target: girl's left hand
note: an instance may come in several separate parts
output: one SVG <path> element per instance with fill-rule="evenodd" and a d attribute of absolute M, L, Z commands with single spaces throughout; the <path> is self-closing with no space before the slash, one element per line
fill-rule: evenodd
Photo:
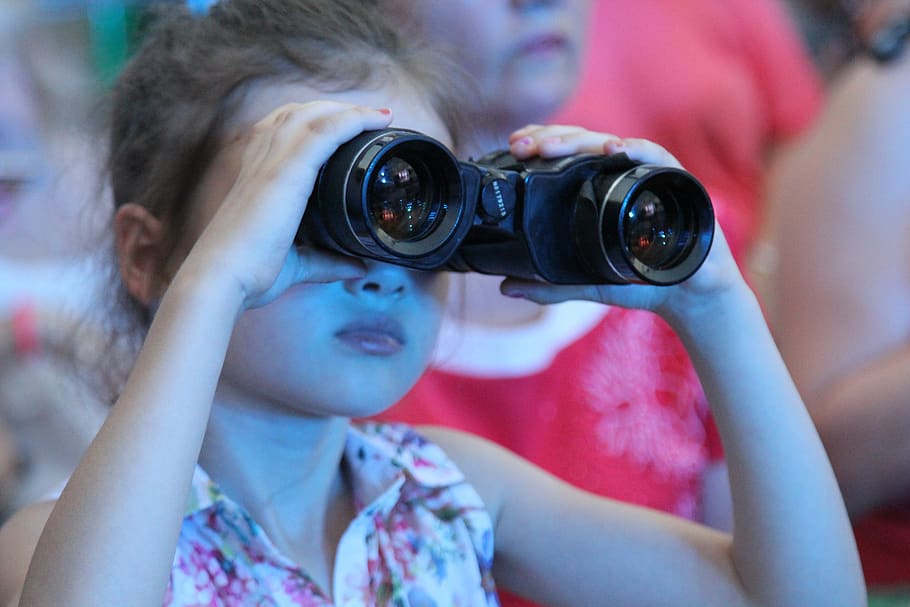
<path fill-rule="evenodd" d="M 655 311 L 663 315 L 678 316 L 692 311 L 715 296 L 743 284 L 743 280 L 719 227 L 715 225 L 715 236 L 711 251 L 703 265 L 692 277 L 677 285 L 661 286 L 636 284 L 556 285 L 510 278 L 503 281 L 500 291 L 507 296 L 525 298 L 543 304 L 556 303 L 573 299 L 591 300 L 611 305 Z M 579 127 L 530 125 L 513 133 L 510 139 L 510 151 L 518 160 L 535 156 L 550 158 L 580 153 L 614 154 L 624 153 L 635 162 L 682 168 L 677 159 L 660 145 L 644 139 L 622 138 L 609 134 L 594 132 Z"/>

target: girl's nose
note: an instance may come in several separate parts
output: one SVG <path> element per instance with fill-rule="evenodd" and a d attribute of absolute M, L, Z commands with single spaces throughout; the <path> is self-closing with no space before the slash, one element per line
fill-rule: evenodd
<path fill-rule="evenodd" d="M 344 281 L 345 289 L 353 295 L 380 298 L 392 298 L 397 299 L 406 294 L 409 287 L 410 279 L 409 271 L 402 267 L 390 264 L 369 260 L 365 260 L 367 271 L 366 275 L 360 278 Z"/>

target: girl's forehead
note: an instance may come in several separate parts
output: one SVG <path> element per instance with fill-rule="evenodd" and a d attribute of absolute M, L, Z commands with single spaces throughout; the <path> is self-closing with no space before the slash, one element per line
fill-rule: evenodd
<path fill-rule="evenodd" d="M 242 103 L 228 126 L 229 130 L 240 130 L 254 124 L 282 105 L 293 103 L 305 103 L 322 100 L 337 101 L 374 108 L 390 108 L 393 113 L 393 126 L 419 131 L 436 139 L 451 148 L 454 143 L 443 121 L 432 107 L 425 95 L 421 94 L 413 84 L 401 79 L 390 79 L 378 85 L 342 91 L 326 92 L 300 82 L 286 82 L 254 84 L 245 91 Z"/>

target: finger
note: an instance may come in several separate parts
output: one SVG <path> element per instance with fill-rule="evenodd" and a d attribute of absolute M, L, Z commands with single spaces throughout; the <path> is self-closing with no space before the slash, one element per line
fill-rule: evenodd
<path fill-rule="evenodd" d="M 255 139 L 267 145 L 263 149 L 281 149 L 282 142 L 286 145 L 293 145 L 296 139 L 296 132 L 302 125 L 325 118 L 333 114 L 358 107 L 353 104 L 331 101 L 316 101 L 304 103 L 290 103 L 279 106 L 261 119 L 237 132 L 231 142 L 238 141 L 244 145 L 250 145 Z"/>
<path fill-rule="evenodd" d="M 303 282 L 316 283 L 323 283 L 360 278 L 366 275 L 367 269 L 365 263 L 361 259 L 309 247 L 298 247 L 292 253 L 294 261 L 293 268 L 294 272 L 291 280 L 294 284 Z"/>
<path fill-rule="evenodd" d="M 340 101 L 319 100 L 303 103 L 288 103 L 278 107 L 256 123 L 254 127 L 268 127 L 273 126 L 282 127 L 297 121 L 314 121 L 347 111 L 363 112 L 368 115 L 378 113 L 386 117 L 388 122 L 391 118 L 391 111 L 386 108 L 378 109 Z"/>
<path fill-rule="evenodd" d="M 264 291 L 247 298 L 245 304 L 247 308 L 257 308 L 272 302 L 293 286 L 302 283 L 327 283 L 364 277 L 367 271 L 365 264 L 359 259 L 340 255 L 307 247 L 291 247 L 277 276 L 272 279 L 269 287 Z"/>
<path fill-rule="evenodd" d="M 602 285 L 557 285 L 511 278 L 507 278 L 501 283 L 500 290 L 503 295 L 515 298 L 527 299 L 539 304 L 550 304 L 559 303 L 570 300 L 585 300 L 599 302 L 603 301 Z"/>
<path fill-rule="evenodd" d="M 510 146 L 510 151 L 518 158 L 525 158 L 536 155 L 547 158 L 559 157 L 582 153 L 590 153 L 603 154 L 606 143 L 621 141 L 615 135 L 595 132 L 575 127 L 549 127 L 535 130 L 520 138 L 513 140 Z"/>
<path fill-rule="evenodd" d="M 255 125 L 251 141 L 251 160 L 266 164 L 265 168 L 280 170 L 289 159 L 294 159 L 306 169 L 314 178 L 319 168 L 339 146 L 363 131 L 387 127 L 391 121 L 391 111 L 386 109 L 379 110 L 362 106 L 337 102 L 320 101 L 303 104 L 288 104 L 277 109 Z"/>
<path fill-rule="evenodd" d="M 653 164 L 678 168 L 682 168 L 681 164 L 666 148 L 652 141 L 638 138 L 630 138 L 620 139 L 616 138 L 605 140 L 602 153 L 609 154 L 625 153 L 631 160 L 641 163 Z"/>
<path fill-rule="evenodd" d="M 239 175 L 235 183 L 237 203 L 242 208 L 248 206 L 249 201 L 255 199 L 261 215 L 271 215 L 274 221 L 290 226 L 299 221 L 304 211 L 320 168 L 337 149 L 342 144 L 365 130 L 386 127 L 391 119 L 390 112 L 335 102 L 315 102 L 306 104 L 291 104 L 283 106 L 250 128 L 245 136 L 235 141 L 235 145 L 244 145 Z M 228 213 L 226 207 L 233 205 L 222 205 L 222 213 Z"/>
<path fill-rule="evenodd" d="M 583 131 L 588 131 L 585 128 L 575 125 L 550 124 L 546 125 L 534 124 L 530 124 L 513 132 L 508 139 L 510 143 L 519 139 L 530 137 L 538 139 Z"/>
<path fill-rule="evenodd" d="M 513 141 L 529 136 L 537 130 L 545 127 L 543 125 L 535 124 L 530 124 L 515 131 L 510 135 L 509 140 L 510 145 Z"/>

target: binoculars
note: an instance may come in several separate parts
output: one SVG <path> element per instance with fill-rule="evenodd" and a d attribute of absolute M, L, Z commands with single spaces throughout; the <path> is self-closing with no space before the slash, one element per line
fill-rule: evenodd
<path fill-rule="evenodd" d="M 458 161 L 442 143 L 415 131 L 392 128 L 365 132 L 341 146 L 321 169 L 298 233 L 298 243 L 309 243 L 342 253 L 423 270 L 471 271 L 562 284 L 634 283 L 668 285 L 685 280 L 699 268 L 708 254 L 714 235 L 714 211 L 705 189 L 692 175 L 682 169 L 635 163 L 623 155 L 580 154 L 554 159 L 517 160 L 506 151 L 495 152 L 471 161 Z"/>

